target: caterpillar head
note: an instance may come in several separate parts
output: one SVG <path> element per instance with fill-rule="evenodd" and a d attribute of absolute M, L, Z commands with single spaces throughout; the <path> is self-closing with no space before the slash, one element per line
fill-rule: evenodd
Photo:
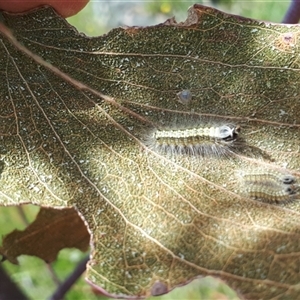
<path fill-rule="evenodd" d="M 240 132 L 241 129 L 239 125 L 224 125 L 219 128 L 219 130 L 220 138 L 226 141 L 230 141 L 235 140 Z"/>

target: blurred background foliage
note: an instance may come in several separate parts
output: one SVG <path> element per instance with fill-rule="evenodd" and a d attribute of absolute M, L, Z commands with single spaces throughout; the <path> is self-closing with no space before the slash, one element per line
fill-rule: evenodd
<path fill-rule="evenodd" d="M 185 20 L 188 8 L 196 2 L 188 0 L 167 1 L 163 0 L 131 2 L 123 1 L 92 1 L 77 15 L 67 20 L 80 31 L 89 36 L 96 36 L 106 33 L 112 28 L 125 25 L 130 26 L 142 26 L 153 25 L 164 22 L 168 18 L 175 16 L 178 23 Z M 57 261 L 50 265 L 35 257 L 23 256 L 19 257 L 19 265 L 14 265 L 4 261 L 3 266 L 11 277 L 30 299 L 46 299 L 54 292 L 58 284 L 68 276 L 79 262 L 86 254 L 74 249 L 65 249 L 60 252 Z M 289 1 L 270 1 L 266 0 L 261 2 L 229 0 L 198 1 L 204 5 L 211 6 L 226 12 L 255 19 L 280 23 L 289 5 Z M 239 299 L 234 291 L 218 280 L 209 277 L 195 280 L 186 286 L 174 289 L 170 294 L 150 299 L 162 300 L 181 299 L 209 299 L 214 300 Z M 25 205 L 21 207 L 0 207 L 0 244 L 4 235 L 15 229 L 21 230 L 34 220 L 39 208 L 32 205 Z M 108 298 L 97 294 L 84 280 L 83 275 L 72 288 L 64 299 L 80 300 L 87 299 L 93 300 Z"/>
<path fill-rule="evenodd" d="M 67 20 L 80 31 L 90 36 L 97 36 L 106 33 L 112 28 L 125 25 L 130 26 L 144 26 L 153 25 L 164 22 L 167 19 L 174 16 L 178 22 L 186 20 L 187 12 L 189 7 L 196 3 L 209 6 L 214 7 L 225 12 L 255 19 L 280 23 L 289 5 L 289 1 L 280 1 L 268 0 L 260 1 L 222 0 L 202 1 L 180 0 L 173 1 L 169 0 L 155 0 L 125 1 L 116 1 L 103 0 L 99 1 L 92 1 L 77 15 Z"/>

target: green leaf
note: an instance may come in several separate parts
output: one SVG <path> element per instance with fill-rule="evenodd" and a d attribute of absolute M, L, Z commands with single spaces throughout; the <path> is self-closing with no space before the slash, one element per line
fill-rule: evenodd
<path fill-rule="evenodd" d="M 274 185 L 269 176 L 277 178 L 284 174 L 291 174 L 299 183 L 299 130 L 300 124 L 299 105 L 299 30 L 297 26 L 270 24 L 228 15 L 207 7 L 194 5 L 185 23 L 177 24 L 174 19 L 153 27 L 117 28 L 101 38 L 88 38 L 79 34 L 48 7 L 23 15 L 3 14 L 1 49 L 0 114 L 1 201 L 2 205 L 14 205 L 27 202 L 59 208 L 73 206 L 84 218 L 92 235 L 93 252 L 88 268 L 87 278 L 91 283 L 104 289 L 111 295 L 144 297 L 163 293 L 200 275 L 220 277 L 247 299 L 296 298 L 299 294 L 299 187 L 297 182 L 294 193 L 284 204 L 276 204 L 277 196 L 268 196 L 269 204 L 250 198 L 251 186 L 276 193 L 283 183 Z M 234 153 L 230 155 L 167 155 L 150 146 L 154 128 L 185 127 L 198 119 L 217 124 L 231 123 L 241 127 L 241 143 L 232 146 Z M 188 89 L 193 96 L 187 104 L 178 101 L 178 93 Z M 267 177 L 248 183 L 244 180 L 244 174 L 262 174 Z"/>

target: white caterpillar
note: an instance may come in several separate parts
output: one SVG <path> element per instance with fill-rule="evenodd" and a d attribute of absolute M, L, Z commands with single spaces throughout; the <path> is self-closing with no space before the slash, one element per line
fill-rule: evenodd
<path fill-rule="evenodd" d="M 274 172 L 275 173 L 261 172 L 256 172 L 258 173 L 246 174 L 244 175 L 244 179 L 245 183 L 251 184 L 252 183 L 264 185 L 269 182 L 269 185 L 275 183 L 281 183 L 287 185 L 295 183 L 296 181 L 295 177 L 289 174 L 282 174 Z"/>
<path fill-rule="evenodd" d="M 294 185 L 290 185 L 282 186 L 280 185 L 266 186 L 254 184 L 250 185 L 247 189 L 247 194 L 252 198 L 265 202 L 278 204 L 286 202 L 288 202 L 294 199 L 297 193 L 298 188 Z"/>
<path fill-rule="evenodd" d="M 258 171 L 258 172 L 246 174 L 243 175 L 243 182 L 246 193 L 248 196 L 254 199 L 273 204 L 278 204 L 288 202 L 299 197 L 299 186 L 296 181 L 295 177 L 289 174 L 284 174 L 276 172 L 266 171 Z"/>
<path fill-rule="evenodd" d="M 146 143 L 150 148 L 158 152 L 171 155 L 176 155 L 211 156 L 224 156 L 231 154 L 235 151 L 235 147 L 240 131 L 240 127 L 233 124 L 223 124 L 219 126 L 210 126 L 207 124 L 203 125 L 188 126 L 184 128 L 159 128 L 153 131 L 148 137 Z"/>

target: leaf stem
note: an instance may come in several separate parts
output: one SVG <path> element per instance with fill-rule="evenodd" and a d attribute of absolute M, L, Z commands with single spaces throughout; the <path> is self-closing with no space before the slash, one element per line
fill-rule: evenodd
<path fill-rule="evenodd" d="M 20 289 L 10 278 L 6 273 L 3 267 L 0 264 L 0 300 L 10 299 L 21 300 L 26 300 L 28 299 L 23 293 Z"/>
<path fill-rule="evenodd" d="M 289 24 L 296 24 L 299 22 L 300 16 L 300 1 L 298 0 L 292 0 L 288 9 L 286 13 L 282 22 L 282 23 Z"/>
<path fill-rule="evenodd" d="M 83 273 L 86 269 L 86 265 L 89 260 L 89 255 L 88 255 L 80 262 L 79 263 L 74 270 L 69 276 L 57 289 L 52 296 L 50 296 L 49 300 L 59 300 L 63 299 L 64 296 Z"/>

